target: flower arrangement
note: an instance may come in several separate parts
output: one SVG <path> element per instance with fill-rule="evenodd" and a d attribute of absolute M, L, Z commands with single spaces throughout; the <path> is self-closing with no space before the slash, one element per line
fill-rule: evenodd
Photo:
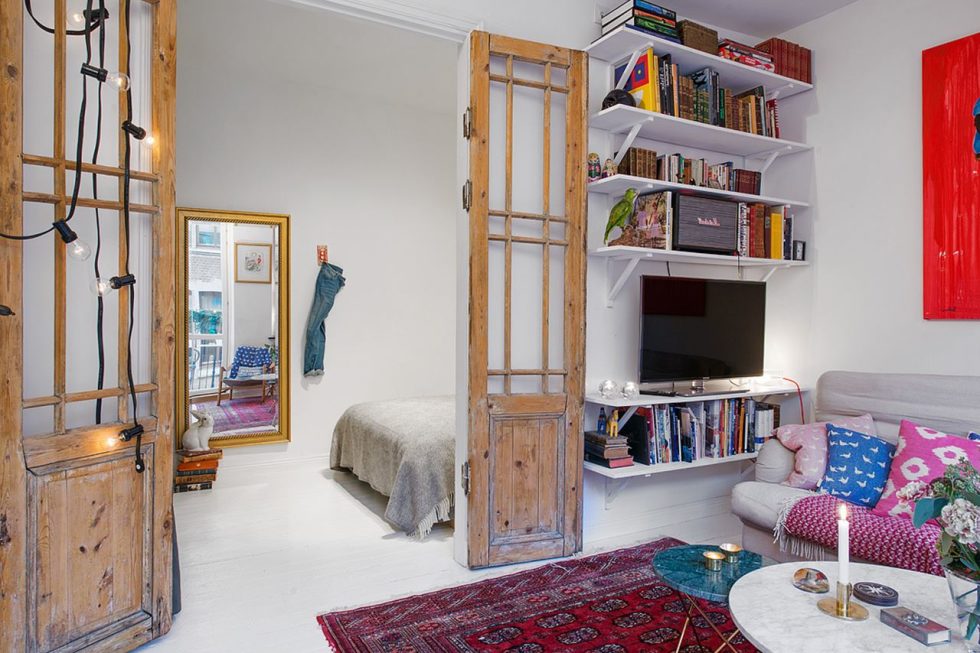
<path fill-rule="evenodd" d="M 943 530 L 937 544 L 943 565 L 975 580 L 980 581 L 980 497 L 980 472 L 964 459 L 947 467 L 944 475 L 927 484 L 922 482 L 913 482 L 898 491 L 897 496 L 902 503 L 915 503 L 913 522 L 917 528 L 934 518 Z"/>

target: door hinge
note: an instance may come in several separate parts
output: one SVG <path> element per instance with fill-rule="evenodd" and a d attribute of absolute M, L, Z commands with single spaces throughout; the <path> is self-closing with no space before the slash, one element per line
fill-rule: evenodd
<path fill-rule="evenodd" d="M 469 179 L 462 187 L 462 204 L 465 211 L 469 211 L 472 205 L 472 183 Z"/>
<path fill-rule="evenodd" d="M 466 462 L 461 467 L 461 485 L 464 496 L 468 496 L 470 492 L 470 479 L 471 481 L 470 463 Z"/>
<path fill-rule="evenodd" d="M 462 119 L 462 126 L 463 138 L 470 139 L 472 134 L 472 108 L 468 107 L 463 114 Z"/>

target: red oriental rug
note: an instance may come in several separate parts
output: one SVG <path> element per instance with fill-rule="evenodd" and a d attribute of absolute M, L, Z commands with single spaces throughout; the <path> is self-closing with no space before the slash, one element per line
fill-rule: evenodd
<path fill-rule="evenodd" d="M 277 421 L 278 398 L 274 397 L 267 398 L 263 401 L 260 397 L 247 397 L 230 400 L 225 399 L 219 407 L 214 400 L 203 402 L 196 402 L 190 407 L 195 410 L 202 410 L 211 414 L 215 420 L 214 433 L 221 433 L 230 431 L 276 425 Z"/>
<path fill-rule="evenodd" d="M 457 653 L 461 652 L 512 653 L 665 653 L 677 650 L 687 610 L 682 596 L 661 582 L 650 566 L 654 553 L 683 543 L 667 538 L 652 543 L 578 559 L 565 560 L 523 572 L 372 606 L 321 615 L 317 619 L 330 646 L 339 653 Z M 698 616 L 686 633 L 679 649 L 682 653 L 713 653 L 723 643 L 705 619 Z M 701 607 L 721 632 L 730 633 L 735 629 L 726 605 L 700 602 Z M 739 653 L 755 653 L 756 649 L 738 634 L 731 642 Z"/>

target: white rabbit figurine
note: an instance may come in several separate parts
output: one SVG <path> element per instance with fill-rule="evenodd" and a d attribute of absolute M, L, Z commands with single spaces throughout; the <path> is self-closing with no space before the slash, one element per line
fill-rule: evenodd
<path fill-rule="evenodd" d="M 207 412 L 191 410 L 191 414 L 199 421 L 194 422 L 185 432 L 182 439 L 182 443 L 185 450 L 192 451 L 200 451 L 209 449 L 209 440 L 212 436 L 215 422 L 213 416 Z"/>

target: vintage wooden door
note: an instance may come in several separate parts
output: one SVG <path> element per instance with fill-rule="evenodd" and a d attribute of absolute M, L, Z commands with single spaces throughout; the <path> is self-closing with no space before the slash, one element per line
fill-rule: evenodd
<path fill-rule="evenodd" d="M 134 423 L 127 373 L 128 292 L 118 296 L 118 317 L 106 337 L 119 359 L 102 389 L 89 385 L 73 388 L 66 372 L 79 357 L 66 350 L 66 333 L 75 328 L 94 334 L 94 325 L 71 319 L 68 300 L 96 302 L 86 289 L 91 268 L 66 260 L 66 247 L 53 232 L 26 243 L 0 237 L 0 350 L 4 362 L 0 374 L 0 652 L 127 651 L 169 631 L 171 620 L 174 315 L 174 119 L 176 0 L 161 0 L 132 9 L 152 24 L 151 79 L 133 79 L 152 95 L 152 130 L 158 141 L 150 170 L 133 171 L 133 179 L 148 185 L 149 204 L 131 206 L 152 236 L 152 274 L 136 280 L 135 293 L 152 294 L 152 305 L 142 325 L 149 335 L 148 381 L 133 388 L 142 399 L 139 420 L 145 430 L 140 447 L 146 471 L 137 471 L 134 440 L 122 441 L 119 433 Z M 0 0 L 0 233 L 22 235 L 27 228 L 26 207 L 39 211 L 47 223 L 65 218 L 70 192 L 65 186 L 75 167 L 74 153 L 68 154 L 66 131 L 77 107 L 67 107 L 67 75 L 78 75 L 78 63 L 67 55 L 66 0 L 53 0 L 45 6 L 45 19 L 53 3 L 53 36 L 47 39 L 54 52 L 54 124 L 39 125 L 44 112 L 24 113 L 24 30 L 37 28 L 24 15 L 24 0 Z M 24 373 L 27 366 L 39 367 L 46 355 L 24 360 L 25 316 L 41 306 L 54 312 L 44 330 L 54 347 L 44 347 L 51 361 L 43 373 L 52 390 L 42 396 L 25 396 Z M 103 181 L 103 188 L 116 184 L 111 198 L 80 195 L 78 207 L 101 209 L 103 229 L 119 234 L 118 260 L 102 260 L 112 275 L 127 267 L 120 182 Z M 53 257 L 53 282 L 24 297 L 25 283 L 37 281 L 24 273 L 27 247 Z M 52 152 L 23 152 L 25 118 L 37 129 L 52 129 Z M 85 178 L 122 179 L 124 168 L 89 164 L 86 157 Z M 25 433 L 24 426 L 31 411 L 48 413 L 51 425 L 39 433 Z M 124 1 L 109 4 L 110 19 L 120 32 L 119 49 L 125 45 Z M 24 169 L 47 171 L 50 187 L 24 189 Z M 88 407 L 98 400 L 118 406 L 98 421 Z M 105 149 L 116 149 L 117 125 L 104 125 Z M 71 221 L 78 231 L 91 214 Z M 86 300 L 67 290 L 80 284 Z M 106 102 L 125 102 L 106 92 Z M 42 62 L 31 69 L 38 76 Z"/>
<path fill-rule="evenodd" d="M 470 142 L 470 182 L 465 190 L 470 222 L 468 426 L 468 562 L 472 568 L 569 555 L 581 549 L 582 431 L 584 357 L 587 103 L 587 55 L 581 52 L 479 32 L 471 34 L 470 108 L 466 128 Z"/>

